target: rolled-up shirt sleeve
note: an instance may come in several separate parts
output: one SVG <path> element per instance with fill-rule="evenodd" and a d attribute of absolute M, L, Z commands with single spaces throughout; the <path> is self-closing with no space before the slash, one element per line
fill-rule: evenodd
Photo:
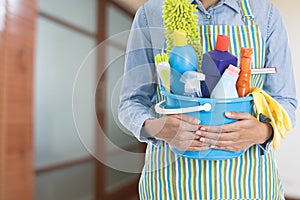
<path fill-rule="evenodd" d="M 142 142 L 149 142 L 158 143 L 159 141 L 146 135 L 140 133 L 145 121 L 148 119 L 154 119 L 156 116 L 153 107 L 156 97 L 156 93 L 157 81 L 154 62 L 154 52 L 156 51 L 151 43 L 151 37 L 144 9 L 142 6 L 136 14 L 131 30 L 128 43 L 125 59 L 125 66 L 120 97 L 119 112 L 119 119 L 123 126 L 124 126 L 131 132 L 132 132 L 137 139 Z"/>
<path fill-rule="evenodd" d="M 277 73 L 273 74 L 269 74 L 265 76 L 265 80 L 264 82 L 263 89 L 268 93 L 282 105 L 289 115 L 289 116 L 294 127 L 296 119 L 295 113 L 298 103 L 296 99 L 296 90 L 294 74 L 293 70 L 291 54 L 289 44 L 288 35 L 282 18 L 277 9 L 273 6 L 271 6 L 270 11 L 268 22 L 267 36 L 266 41 L 266 61 L 265 66 L 277 66 Z"/>

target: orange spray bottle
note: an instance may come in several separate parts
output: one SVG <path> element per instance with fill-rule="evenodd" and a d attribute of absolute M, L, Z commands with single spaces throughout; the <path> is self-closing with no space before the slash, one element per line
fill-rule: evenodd
<path fill-rule="evenodd" d="M 251 77 L 251 65 L 253 50 L 252 48 L 241 48 L 240 57 L 240 70 L 239 77 L 236 83 L 236 87 L 239 97 L 243 97 L 247 96 L 250 91 Z"/>

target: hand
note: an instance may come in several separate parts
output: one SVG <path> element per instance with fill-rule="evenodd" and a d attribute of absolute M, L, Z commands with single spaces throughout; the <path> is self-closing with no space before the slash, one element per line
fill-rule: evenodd
<path fill-rule="evenodd" d="M 209 149 L 209 145 L 203 143 L 199 141 L 200 137 L 194 133 L 200 128 L 200 121 L 193 117 L 186 115 L 181 115 L 168 115 L 158 119 L 150 120 L 146 120 L 143 129 L 149 134 L 157 139 L 162 140 L 168 143 L 172 146 L 182 151 L 197 151 Z"/>
<path fill-rule="evenodd" d="M 210 147 L 212 148 L 226 150 L 237 152 L 248 148 L 256 144 L 262 144 L 271 136 L 272 132 L 272 128 L 270 124 L 265 123 L 261 122 L 254 117 L 248 113 L 229 112 L 225 113 L 226 117 L 239 120 L 238 121 L 220 126 L 201 126 L 200 130 L 195 133 L 200 136 L 201 136 L 200 141 L 212 146 Z"/>

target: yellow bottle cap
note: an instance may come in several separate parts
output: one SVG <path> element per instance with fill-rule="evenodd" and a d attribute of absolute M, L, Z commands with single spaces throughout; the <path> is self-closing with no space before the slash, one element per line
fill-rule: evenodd
<path fill-rule="evenodd" d="M 186 32 L 183 30 L 175 30 L 174 33 L 174 40 L 175 46 L 183 46 L 187 45 L 187 43 Z"/>

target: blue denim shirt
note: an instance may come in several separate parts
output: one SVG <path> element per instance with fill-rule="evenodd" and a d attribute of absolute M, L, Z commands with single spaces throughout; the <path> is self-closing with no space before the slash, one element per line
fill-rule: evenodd
<path fill-rule="evenodd" d="M 135 135 L 140 141 L 158 143 L 155 139 L 141 133 L 142 126 L 147 119 L 152 119 L 157 117 L 153 109 L 156 97 L 156 75 L 154 63 L 154 56 L 162 51 L 164 44 L 164 34 L 162 14 L 162 10 L 163 0 L 150 0 L 137 11 L 134 19 L 129 39 L 128 44 L 125 62 L 125 69 L 120 99 L 119 114 L 119 119 L 123 125 Z M 277 73 L 265 75 L 263 89 L 280 103 L 288 113 L 293 125 L 295 125 L 295 111 L 297 106 L 295 82 L 287 33 L 281 16 L 279 12 L 272 3 L 266 0 L 251 0 L 250 2 L 255 22 L 259 27 L 266 44 L 266 55 L 265 66 L 277 66 Z M 196 0 L 191 0 L 192 3 L 197 5 L 199 25 L 208 25 L 212 24 L 219 25 L 244 25 L 244 20 L 240 6 L 239 0 L 220 0 L 218 4 L 205 11 L 200 1 Z"/>

